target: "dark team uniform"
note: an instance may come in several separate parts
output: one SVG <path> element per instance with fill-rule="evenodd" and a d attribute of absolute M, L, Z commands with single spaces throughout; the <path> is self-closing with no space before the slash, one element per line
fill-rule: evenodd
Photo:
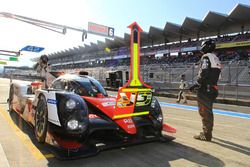
<path fill-rule="evenodd" d="M 218 95 L 218 88 L 217 83 L 220 75 L 221 69 L 221 64 L 218 58 L 215 54 L 211 53 L 207 53 L 202 56 L 200 63 L 198 76 L 197 81 L 198 89 L 197 94 L 199 113 L 202 118 L 203 129 L 203 133 L 202 133 L 197 137 L 198 139 L 210 141 L 212 137 L 212 133 L 214 120 L 212 108 L 213 108 L 213 103 Z"/>

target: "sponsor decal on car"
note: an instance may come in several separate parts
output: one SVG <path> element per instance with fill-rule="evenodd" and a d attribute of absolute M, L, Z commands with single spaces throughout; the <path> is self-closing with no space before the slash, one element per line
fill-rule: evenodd
<path fill-rule="evenodd" d="M 57 104 L 57 100 L 53 99 L 49 99 L 48 98 L 47 103 L 52 104 Z"/>
<path fill-rule="evenodd" d="M 115 101 L 113 102 L 104 102 L 101 104 L 105 107 L 110 106 L 115 106 L 116 102 Z"/>

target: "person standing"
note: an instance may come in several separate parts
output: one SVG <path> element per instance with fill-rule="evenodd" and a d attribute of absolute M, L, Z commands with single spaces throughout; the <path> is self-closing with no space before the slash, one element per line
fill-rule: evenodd
<path fill-rule="evenodd" d="M 35 64 L 34 69 L 35 71 L 36 69 L 37 73 L 39 76 L 43 84 L 42 83 L 42 88 L 46 88 L 47 90 L 48 86 L 47 79 L 48 79 L 47 74 L 48 76 L 48 62 L 49 60 L 47 55 L 41 55 L 37 63 Z"/>
<path fill-rule="evenodd" d="M 201 58 L 200 62 L 198 75 L 196 84 L 191 87 L 190 86 L 190 91 L 195 91 L 193 90 L 197 89 L 197 95 L 198 107 L 199 113 L 202 119 L 202 125 L 203 131 L 199 135 L 195 135 L 194 138 L 200 140 L 207 141 L 211 141 L 212 139 L 212 134 L 214 122 L 214 118 L 212 108 L 213 110 L 213 104 L 215 100 L 218 95 L 218 88 L 217 84 L 221 71 L 221 64 L 219 58 L 212 52 L 215 50 L 216 44 L 215 46 L 215 41 L 211 39 L 205 41 L 203 41 L 201 45 L 201 51 L 203 52 L 203 56 Z"/>
<path fill-rule="evenodd" d="M 187 90 L 184 90 L 188 88 L 188 84 L 185 78 L 185 74 L 182 74 L 181 76 L 180 87 L 179 85 L 180 92 L 179 90 L 178 98 L 176 102 L 179 103 L 180 103 L 180 102 L 183 97 L 184 101 L 183 104 L 187 104 L 186 92 L 185 91 Z"/>

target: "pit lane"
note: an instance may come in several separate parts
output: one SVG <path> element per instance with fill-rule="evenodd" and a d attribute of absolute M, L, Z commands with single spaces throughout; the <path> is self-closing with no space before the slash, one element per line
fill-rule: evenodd
<path fill-rule="evenodd" d="M 117 149 L 110 150 L 102 152 L 96 156 L 82 159 L 66 161 L 61 161 L 56 159 L 47 147 L 36 142 L 32 128 L 14 113 L 9 114 L 6 100 L 8 96 L 9 84 L 9 80 L 5 79 L 0 79 L 0 120 L 1 124 L 0 129 L 0 142 L 3 151 L 10 166 L 23 166 L 27 167 L 32 166 L 104 166 L 147 166 L 222 166 L 248 166 L 250 163 L 249 155 L 250 157 L 250 119 L 246 118 L 236 117 L 228 115 L 221 115 L 215 114 L 214 138 L 212 142 L 203 142 L 194 140 L 192 136 L 200 132 L 201 126 L 201 121 L 197 112 L 180 106 L 174 106 L 162 105 L 164 116 L 164 121 L 177 129 L 177 133 L 173 135 L 176 139 L 172 142 L 168 143 L 151 143 Z M 237 106 L 216 104 L 214 108 L 226 111 L 232 111 L 238 113 L 243 113 L 250 114 L 249 107 L 241 107 Z M 173 99 L 158 97 L 160 102 L 168 104 L 175 104 Z M 188 101 L 192 106 L 196 106 L 196 102 Z M 115 94 L 113 91 L 108 93 Z"/>

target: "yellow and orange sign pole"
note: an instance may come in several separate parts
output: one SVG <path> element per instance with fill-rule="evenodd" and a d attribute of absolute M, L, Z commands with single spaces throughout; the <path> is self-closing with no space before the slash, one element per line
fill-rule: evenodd
<path fill-rule="evenodd" d="M 151 102 L 152 96 L 152 91 L 151 87 L 145 84 L 142 79 L 140 75 L 140 34 L 142 30 L 139 25 L 135 22 L 129 26 L 127 27 L 131 29 L 130 44 L 130 55 L 131 59 L 130 68 L 130 78 L 128 82 L 121 88 L 119 89 L 116 101 L 116 109 L 114 114 L 113 119 L 118 119 L 125 118 L 133 116 L 145 115 L 149 114 L 149 110 L 147 110 L 147 106 L 149 106 Z"/>

